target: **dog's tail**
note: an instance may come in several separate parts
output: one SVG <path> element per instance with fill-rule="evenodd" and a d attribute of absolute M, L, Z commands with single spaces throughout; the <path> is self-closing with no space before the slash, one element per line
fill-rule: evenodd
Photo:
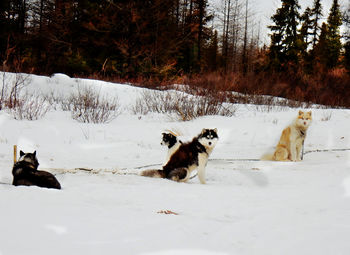
<path fill-rule="evenodd" d="M 274 155 L 272 154 L 264 154 L 260 159 L 263 161 L 273 161 L 274 159 Z"/>
<path fill-rule="evenodd" d="M 160 178 L 166 178 L 166 174 L 165 171 L 161 170 L 154 169 L 150 170 L 145 170 L 140 173 L 141 176 L 149 177 Z"/>

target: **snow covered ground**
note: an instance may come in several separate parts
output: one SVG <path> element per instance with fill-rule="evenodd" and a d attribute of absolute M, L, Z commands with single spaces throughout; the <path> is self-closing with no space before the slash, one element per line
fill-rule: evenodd
<path fill-rule="evenodd" d="M 263 111 L 252 105 L 238 105 L 234 117 L 210 116 L 186 122 L 177 122 L 162 114 L 150 114 L 143 116 L 133 114 L 130 107 L 140 95 L 142 89 L 126 85 L 106 83 L 97 81 L 72 79 L 63 75 L 48 77 L 32 76 L 27 90 L 38 93 L 61 93 L 63 97 L 78 86 L 92 86 L 111 96 L 118 95 L 123 111 L 118 117 L 108 124 L 84 124 L 71 119 L 70 113 L 53 109 L 42 119 L 36 121 L 16 120 L 6 111 L 0 111 L 0 248 L 0 255 L 27 254 L 134 254 L 146 255 L 221 254 L 257 254 L 262 255 L 287 254 L 350 255 L 350 151 L 316 152 L 306 154 L 302 162 L 246 161 L 242 159 L 257 159 L 264 153 L 272 151 L 278 140 L 282 129 L 296 117 L 298 109 L 278 108 L 268 111 Z M 168 128 L 181 133 L 182 140 L 187 140 L 198 134 L 202 128 L 218 128 L 219 141 L 211 156 L 207 166 L 207 184 L 201 185 L 196 177 L 187 183 L 178 183 L 167 180 L 142 177 L 135 175 L 149 165 L 162 164 L 167 150 L 160 145 L 161 133 Z M 306 151 L 315 150 L 350 148 L 350 111 L 335 109 L 312 109 L 314 118 L 304 145 Z M 55 174 L 62 186 L 63 190 L 53 190 L 34 187 L 15 187 L 7 184 L 12 182 L 13 144 L 27 153 L 36 150 L 40 165 L 38 169 L 48 169 Z M 80 167 L 96 169 L 95 173 L 83 171 L 63 172 Z M 177 214 L 158 213 L 168 210 Z"/>

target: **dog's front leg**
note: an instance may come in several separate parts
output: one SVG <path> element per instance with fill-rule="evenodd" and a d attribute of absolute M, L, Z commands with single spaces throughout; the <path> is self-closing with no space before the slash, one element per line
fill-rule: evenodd
<path fill-rule="evenodd" d="M 302 149 L 302 145 L 298 144 L 296 148 L 296 157 L 297 161 L 301 161 L 301 157 L 302 151 L 301 153 Z"/>
<path fill-rule="evenodd" d="M 197 170 L 198 177 L 199 179 L 201 184 L 206 184 L 205 175 L 206 174 L 205 171 L 205 165 L 200 165 Z"/>
<path fill-rule="evenodd" d="M 205 168 L 207 164 L 208 159 L 208 155 L 206 154 L 200 154 L 198 160 L 198 166 L 197 171 L 198 177 L 201 183 L 201 184 L 205 184 L 206 182 L 205 178 L 206 170 Z"/>
<path fill-rule="evenodd" d="M 291 143 L 290 149 L 291 157 L 291 161 L 297 161 L 297 150 L 296 145 L 295 143 Z"/>

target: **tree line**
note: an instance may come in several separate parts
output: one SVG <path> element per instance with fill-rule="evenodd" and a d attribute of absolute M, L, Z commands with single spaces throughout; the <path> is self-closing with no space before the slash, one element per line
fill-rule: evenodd
<path fill-rule="evenodd" d="M 254 13 L 253 2 L 249 0 L 221 0 L 218 7 L 209 6 L 208 0 L 136 0 L 132 1 L 116 0 L 1 0 L 0 5 L 0 58 L 2 70 L 26 72 L 49 75 L 53 73 L 60 72 L 73 76 L 92 76 L 129 79 L 141 78 L 159 80 L 171 80 L 177 77 L 203 75 L 214 73 L 223 77 L 236 77 L 237 84 L 228 87 L 245 92 L 278 94 L 277 84 L 274 91 L 261 88 L 251 81 L 272 79 L 274 84 L 288 83 L 288 79 L 281 78 L 287 75 L 300 78 L 289 86 L 305 89 L 309 85 L 304 76 L 322 73 L 326 75 L 335 70 L 341 73 L 342 79 L 347 77 L 345 70 L 350 71 L 350 4 L 343 9 L 339 5 L 338 0 L 334 0 L 328 16 L 325 18 L 321 0 L 316 0 L 302 12 L 298 0 L 281 0 L 281 5 L 271 18 L 270 35 L 271 41 L 270 45 L 262 45 L 260 25 Z M 339 30 L 343 24 L 345 31 Z"/>
<path fill-rule="evenodd" d="M 0 27 L 1 31 L 0 46 L 0 60 L 9 67 L 14 67 L 16 62 L 21 61 L 21 69 L 41 73 L 63 72 L 72 75 L 84 75 L 98 72 L 104 75 L 131 77 L 142 75 L 150 76 L 173 73 L 173 75 L 180 71 L 187 73 L 201 71 L 201 64 L 208 55 L 211 47 L 209 43 L 212 32 L 207 26 L 213 16 L 207 11 L 208 5 L 207 0 L 161 0 L 141 1 L 87 0 L 2 0 L 0 8 Z"/>
<path fill-rule="evenodd" d="M 350 69 L 350 18 L 350 4 L 344 9 L 341 8 L 338 0 L 334 0 L 326 18 L 324 12 L 321 0 L 314 0 L 312 6 L 307 7 L 303 13 L 297 0 L 282 0 L 282 5 L 271 18 L 274 24 L 269 27 L 271 31 L 271 42 L 267 54 L 267 69 L 283 75 L 287 74 L 285 79 L 279 79 L 285 84 L 276 88 L 284 91 L 288 94 L 297 99 L 325 104 L 350 107 L 349 93 L 350 83 L 349 73 Z M 346 31 L 341 32 L 342 24 Z M 323 18 L 326 22 L 320 22 Z"/>
<path fill-rule="evenodd" d="M 287 65 L 301 66 L 310 72 L 314 71 L 314 65 L 320 65 L 324 68 L 329 69 L 342 65 L 349 69 L 348 62 L 349 51 L 348 47 L 350 43 L 349 38 L 344 34 L 345 45 L 342 44 L 342 35 L 339 29 L 343 23 L 349 27 L 349 8 L 346 12 L 342 13 L 338 0 L 334 0 L 326 22 L 320 22 L 323 17 L 323 10 L 321 0 L 314 0 L 313 5 L 306 8 L 304 12 L 300 14 L 300 6 L 297 0 L 282 0 L 282 7 L 277 10 L 275 15 L 272 16 L 273 25 L 269 26 L 272 32 L 271 37 L 271 44 L 269 54 L 270 65 L 275 69 L 282 69 Z"/>

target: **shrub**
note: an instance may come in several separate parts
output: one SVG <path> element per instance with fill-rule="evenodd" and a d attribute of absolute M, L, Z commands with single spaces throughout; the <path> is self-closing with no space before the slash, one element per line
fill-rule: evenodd
<path fill-rule="evenodd" d="M 0 79 L 0 110 L 4 108 L 9 108 L 16 107 L 16 105 L 19 100 L 19 98 L 21 94 L 22 89 L 28 85 L 31 81 L 30 75 L 26 74 L 18 73 L 13 73 L 1 72 Z"/>
<path fill-rule="evenodd" d="M 9 108 L 10 113 L 12 114 L 15 119 L 20 120 L 26 119 L 27 120 L 37 120 L 45 116 L 46 113 L 50 110 L 50 106 L 45 99 L 36 95 L 25 95 L 18 98 L 17 97 L 17 102 L 13 107 Z"/>
<path fill-rule="evenodd" d="M 203 95 L 194 95 L 181 91 L 163 91 L 163 92 L 152 90 L 144 90 L 132 109 L 135 114 L 146 114 L 150 112 L 164 113 L 170 115 L 175 114 L 179 120 L 186 121 L 197 118 L 201 116 L 214 115 L 233 116 L 236 109 L 233 105 L 225 104 L 221 97 L 215 96 L 210 93 L 203 93 Z"/>
<path fill-rule="evenodd" d="M 97 92 L 90 88 L 87 87 L 83 88 L 78 88 L 77 93 L 72 93 L 68 99 L 69 100 L 62 100 L 62 109 L 71 111 L 72 118 L 80 122 L 89 123 L 107 123 L 111 121 L 117 117 L 119 113 L 119 107 L 118 98 L 116 97 L 113 99 L 102 97 L 99 92 Z"/>
<path fill-rule="evenodd" d="M 141 98 L 137 99 L 135 104 L 132 108 L 133 113 L 136 114 L 146 114 L 150 112 L 164 113 L 168 113 L 173 111 L 173 107 L 176 99 L 175 94 L 175 92 L 167 91 L 149 90 L 145 90 L 141 92 Z"/>

